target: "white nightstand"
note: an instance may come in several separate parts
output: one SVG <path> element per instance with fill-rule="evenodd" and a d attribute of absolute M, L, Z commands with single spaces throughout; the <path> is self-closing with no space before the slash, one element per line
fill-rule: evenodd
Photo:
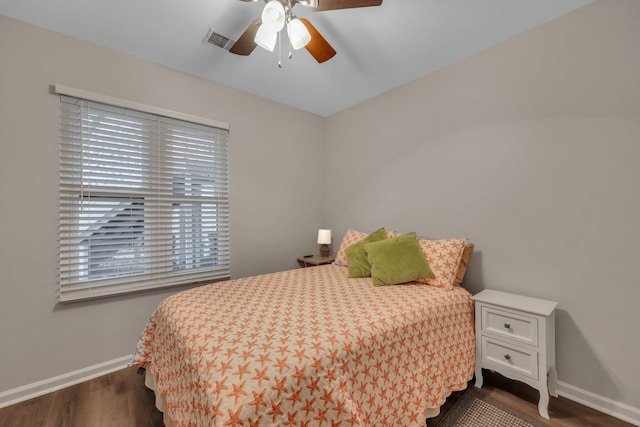
<path fill-rule="evenodd" d="M 555 365 L 555 310 L 557 302 L 528 297 L 492 290 L 484 290 L 474 295 L 476 326 L 476 387 L 481 388 L 483 383 L 482 368 L 494 370 L 509 378 L 521 381 L 539 390 L 540 396 L 538 407 L 542 417 L 549 419 L 548 411 L 549 393 L 556 397 L 557 372 Z"/>

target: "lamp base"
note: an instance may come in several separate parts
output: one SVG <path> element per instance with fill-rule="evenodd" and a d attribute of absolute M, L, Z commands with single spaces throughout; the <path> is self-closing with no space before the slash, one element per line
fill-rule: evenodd
<path fill-rule="evenodd" d="M 320 247 L 320 256 L 323 257 L 328 257 L 330 254 L 329 246 L 326 244 L 322 244 Z"/>

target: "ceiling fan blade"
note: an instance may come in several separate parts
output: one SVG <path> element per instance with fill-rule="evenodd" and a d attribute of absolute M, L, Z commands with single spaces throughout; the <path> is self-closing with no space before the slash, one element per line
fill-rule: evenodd
<path fill-rule="evenodd" d="M 309 9 L 315 11 L 321 11 L 354 8 L 375 6 L 379 6 L 382 4 L 382 0 L 315 0 L 310 2 Z M 317 2 L 317 5 L 313 4 Z"/>
<path fill-rule="evenodd" d="M 256 33 L 262 22 L 260 18 L 253 21 L 247 28 L 245 31 L 229 50 L 232 53 L 245 56 L 250 55 L 257 45 L 254 40 Z"/>
<path fill-rule="evenodd" d="M 315 58 L 318 63 L 322 63 L 330 59 L 337 53 L 333 48 L 306 18 L 299 18 L 308 30 L 311 36 L 311 40 L 305 47 L 308 52 Z"/>

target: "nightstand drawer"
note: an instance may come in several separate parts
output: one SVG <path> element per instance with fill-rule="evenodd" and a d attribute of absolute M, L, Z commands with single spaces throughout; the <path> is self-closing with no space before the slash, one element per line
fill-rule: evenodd
<path fill-rule="evenodd" d="M 512 346 L 507 343 L 485 337 L 482 337 L 482 363 L 483 367 L 500 371 L 508 369 L 536 380 L 538 379 L 538 353 L 534 351 L 530 351 L 523 348 Z"/>
<path fill-rule="evenodd" d="M 534 346 L 538 347 L 538 326 L 536 318 L 497 309 L 497 308 L 482 306 L 482 331 L 491 333 L 498 337 L 502 337 Z"/>

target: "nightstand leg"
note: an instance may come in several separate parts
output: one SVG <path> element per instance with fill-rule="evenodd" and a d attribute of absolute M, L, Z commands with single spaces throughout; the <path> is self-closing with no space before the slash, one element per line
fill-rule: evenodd
<path fill-rule="evenodd" d="M 548 380 L 549 393 L 554 397 L 558 397 L 557 388 L 557 371 L 555 367 L 556 366 L 551 366 L 549 371 Z"/>
<path fill-rule="evenodd" d="M 538 407 L 540 415 L 546 419 L 550 419 L 548 411 L 549 397 L 548 390 L 546 384 L 542 384 L 539 390 L 540 396 Z"/>
<path fill-rule="evenodd" d="M 478 366 L 476 366 L 475 375 L 476 379 L 475 380 L 475 387 L 480 388 L 482 388 L 483 384 L 483 381 L 482 368 Z"/>

